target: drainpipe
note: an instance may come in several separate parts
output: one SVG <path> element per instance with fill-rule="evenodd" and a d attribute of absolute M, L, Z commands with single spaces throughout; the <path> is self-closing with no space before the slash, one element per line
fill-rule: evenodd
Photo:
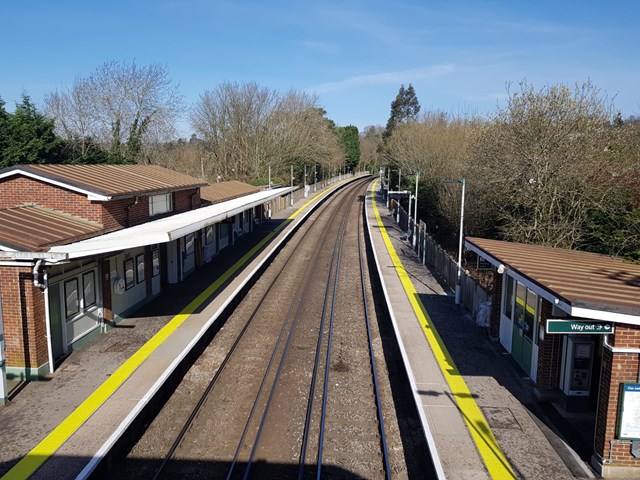
<path fill-rule="evenodd" d="M 54 373 L 54 362 L 52 342 L 51 326 L 50 311 L 49 299 L 48 294 L 48 272 L 45 268 L 44 275 L 44 296 L 45 316 L 46 334 L 48 355 L 49 365 L 49 372 L 50 374 Z"/>
<path fill-rule="evenodd" d="M 4 328 L 3 323 L 2 302 L 0 297 L 0 405 L 5 404 L 8 400 L 8 389 L 6 375 L 6 363 L 4 343 Z"/>
<path fill-rule="evenodd" d="M 47 286 L 43 283 L 40 283 L 39 278 L 39 270 L 41 265 L 43 261 L 43 259 L 38 259 L 35 264 L 33 268 L 33 283 L 35 287 L 42 289 L 43 289 Z"/>
<path fill-rule="evenodd" d="M 135 196 L 135 201 L 125 206 L 126 216 L 126 228 L 128 228 L 131 226 L 130 223 L 130 208 L 133 206 L 138 204 L 139 198 L 138 196 Z"/>

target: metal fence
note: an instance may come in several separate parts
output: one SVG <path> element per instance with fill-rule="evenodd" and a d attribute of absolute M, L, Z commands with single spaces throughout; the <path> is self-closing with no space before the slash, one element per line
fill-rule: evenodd
<path fill-rule="evenodd" d="M 391 215 L 404 233 L 404 238 L 411 244 L 424 265 L 431 267 L 449 288 L 454 292 L 457 279 L 457 261 L 452 257 L 427 234 L 425 222 L 420 221 L 416 227 L 414 219 L 410 217 L 401 205 L 396 200 L 391 199 L 388 204 Z M 491 293 L 485 289 L 473 278 L 463 270 L 461 274 L 461 303 L 476 318 L 481 304 L 491 301 Z"/>

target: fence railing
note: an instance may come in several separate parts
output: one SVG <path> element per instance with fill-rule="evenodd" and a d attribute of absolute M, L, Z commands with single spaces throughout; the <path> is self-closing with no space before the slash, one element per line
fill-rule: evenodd
<path fill-rule="evenodd" d="M 454 292 L 457 279 L 457 261 L 441 247 L 436 242 L 427 232 L 425 223 L 420 220 L 416 226 L 415 221 L 395 199 L 390 199 L 388 203 L 390 214 L 404 233 L 404 237 L 412 246 L 424 265 L 430 266 L 450 289 Z M 461 274 L 461 304 L 470 311 L 475 319 L 480 309 L 480 305 L 491 300 L 491 293 L 485 289 L 472 277 L 463 270 Z"/>

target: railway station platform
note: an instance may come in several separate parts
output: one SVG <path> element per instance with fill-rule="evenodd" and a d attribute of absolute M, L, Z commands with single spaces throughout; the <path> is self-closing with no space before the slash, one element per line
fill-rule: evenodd
<path fill-rule="evenodd" d="M 482 327 L 477 327 L 469 312 L 455 304 L 455 295 L 419 258 L 396 223 L 375 185 L 369 191 L 365 202 L 367 223 L 378 270 L 394 328 L 404 360 L 425 435 L 441 477 L 451 479 L 509 479 L 566 479 L 595 477 L 589 468 L 558 434 L 554 424 L 534 397 L 531 385 L 512 360 L 501 352 Z"/>
<path fill-rule="evenodd" d="M 206 266 L 123 321 L 106 335 L 98 336 L 68 357 L 57 371 L 44 381 L 17 385 L 8 405 L 0 409 L 0 479 L 37 478 L 84 478 L 91 473 L 99 456 L 120 437 L 138 410 L 143 409 L 171 368 L 178 367 L 182 353 L 229 304 L 229 299 L 261 264 L 311 208 L 311 203 L 335 188 L 335 184 L 279 212 Z M 554 432 L 535 415 L 536 402 L 524 379 L 465 312 L 457 309 L 452 295 L 414 255 L 380 199 L 371 190 L 365 203 L 373 246 L 396 330 L 429 444 L 434 447 L 442 478 L 456 479 L 507 478 L 542 479 L 588 478 L 592 473 Z"/>
<path fill-rule="evenodd" d="M 237 292 L 246 286 L 255 272 L 269 263 L 271 256 L 312 210 L 319 200 L 346 181 L 331 184 L 273 215 L 271 219 L 262 223 L 249 235 L 244 236 L 182 282 L 171 286 L 158 297 L 119 323 L 108 334 L 95 336 L 85 345 L 68 356 L 55 372 L 42 381 L 13 385 L 9 403 L 0 409 L 0 476 L 1 480 L 33 478 L 38 479 L 85 478 L 91 474 L 108 448 L 118 443 L 130 424 L 143 421 L 135 416 L 150 406 L 155 394 L 164 382 L 181 369 L 181 362 L 201 337 L 212 335 L 210 326 L 225 315 Z"/>

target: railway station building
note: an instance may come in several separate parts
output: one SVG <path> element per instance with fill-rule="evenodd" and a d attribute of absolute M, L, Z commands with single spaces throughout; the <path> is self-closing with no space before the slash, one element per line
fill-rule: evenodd
<path fill-rule="evenodd" d="M 107 331 L 121 319 L 159 294 L 169 285 L 180 282 L 206 262 L 215 261 L 216 256 L 270 215 L 272 205 L 289 203 L 294 187 L 263 190 L 240 182 L 225 182 L 209 185 L 204 181 L 162 167 L 150 165 L 23 165 L 0 170 L 0 336 L 3 329 L 6 373 L 8 378 L 36 379 L 54 371 L 56 364 L 93 335 Z"/>
<path fill-rule="evenodd" d="M 490 335 L 498 341 L 533 382 L 535 395 L 551 401 L 564 416 L 592 416 L 594 425 L 591 440 L 593 447 L 591 463 L 603 477 L 640 478 L 640 266 L 609 257 L 583 252 L 469 237 L 464 245 L 493 267 L 494 273 Z"/>

